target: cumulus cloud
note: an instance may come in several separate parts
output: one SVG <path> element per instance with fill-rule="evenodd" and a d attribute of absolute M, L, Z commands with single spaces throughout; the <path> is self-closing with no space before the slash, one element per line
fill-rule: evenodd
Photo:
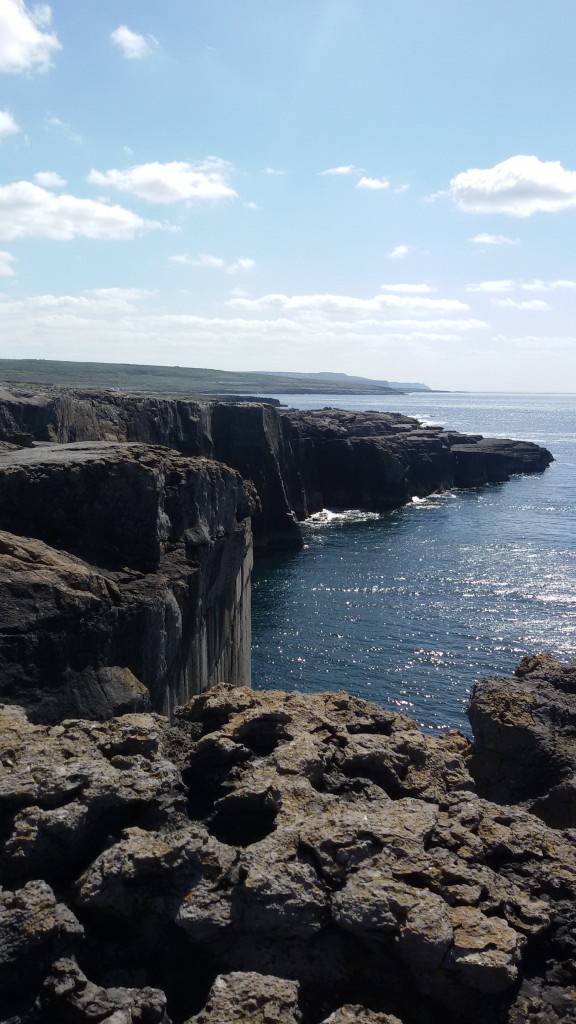
<path fill-rule="evenodd" d="M 576 172 L 565 169 L 558 161 L 542 161 L 535 156 L 518 155 L 510 158 L 490 168 L 474 168 L 460 173 L 452 179 L 447 193 L 461 211 L 477 213 L 503 214 L 520 218 L 526 218 L 538 212 L 557 212 L 576 207 Z"/>
<path fill-rule="evenodd" d="M 519 240 L 510 238 L 504 235 L 498 234 L 480 233 L 470 239 L 473 244 L 493 246 L 506 245 L 515 245 L 519 244 Z"/>
<path fill-rule="evenodd" d="M 501 307 L 525 311 L 539 311 L 548 310 L 551 308 L 548 303 L 542 300 L 528 300 L 524 301 L 511 298 L 504 299 L 495 299 L 493 300 L 495 304 Z"/>
<path fill-rule="evenodd" d="M 38 172 L 34 175 L 34 179 L 37 184 L 45 188 L 55 188 L 64 187 L 68 182 L 56 172 L 45 171 L 43 172 Z"/>
<path fill-rule="evenodd" d="M 402 293 L 419 294 L 430 294 L 436 292 L 436 288 L 425 283 L 398 283 L 394 284 L 383 284 L 380 286 L 382 290 Z"/>
<path fill-rule="evenodd" d="M 126 59 L 133 60 L 143 59 L 151 54 L 158 43 L 155 37 L 151 35 L 144 36 L 134 32 L 125 25 L 121 25 L 112 32 L 110 37 L 113 43 L 119 48 Z"/>
<path fill-rule="evenodd" d="M 6 251 L 0 251 L 0 276 L 9 277 L 15 275 L 14 265 L 16 258 L 14 255 Z"/>
<path fill-rule="evenodd" d="M 319 176 L 348 176 L 356 174 L 362 174 L 362 169 L 352 165 L 343 165 L 340 166 L 329 168 L 319 172 Z"/>
<path fill-rule="evenodd" d="M 5 110 L 6 111 L 0 111 L 0 140 L 21 132 L 19 125 L 16 122 L 13 116 L 9 111 Z"/>
<path fill-rule="evenodd" d="M 362 176 L 357 183 L 356 188 L 375 191 L 384 190 L 388 189 L 390 186 L 390 182 L 386 177 L 376 178 Z"/>
<path fill-rule="evenodd" d="M 386 254 L 386 257 L 390 259 L 403 259 L 407 256 L 416 251 L 414 246 L 405 244 L 401 244 L 396 246 Z"/>
<path fill-rule="evenodd" d="M 216 201 L 227 198 L 237 198 L 237 193 L 231 186 L 228 179 L 233 169 L 232 165 L 217 158 L 211 157 L 205 160 L 192 163 L 186 162 L 150 163 L 132 166 L 122 170 L 112 169 L 102 172 L 92 168 L 87 179 L 90 183 L 109 187 L 121 192 L 129 193 L 152 203 L 168 204 L 183 201 L 191 202 Z"/>
<path fill-rule="evenodd" d="M 181 254 L 169 257 L 170 261 L 176 263 L 189 266 L 223 270 L 229 274 L 235 274 L 248 272 L 255 267 L 255 260 L 247 257 L 241 257 L 232 262 L 228 262 L 220 257 L 205 253 L 201 253 L 196 257 L 192 257 L 187 254 Z"/>
<path fill-rule="evenodd" d="M 49 27 L 51 19 L 51 11 L 49 5 L 42 5 L 29 12 L 23 0 L 3 0 L 0 4 L 0 71 L 11 73 L 23 73 L 34 70 L 44 71 L 49 67 L 53 56 L 61 47 L 56 35 L 41 30 Z"/>
<path fill-rule="evenodd" d="M 9 240 L 28 237 L 41 237 L 65 241 L 80 237 L 111 240 L 132 239 L 146 231 L 165 227 L 158 222 L 147 220 L 120 206 L 64 194 L 57 195 L 27 180 L 0 187 L 0 240 Z"/>

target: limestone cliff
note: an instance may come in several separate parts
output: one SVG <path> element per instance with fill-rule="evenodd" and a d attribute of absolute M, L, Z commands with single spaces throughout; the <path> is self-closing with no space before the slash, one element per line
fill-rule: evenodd
<path fill-rule="evenodd" d="M 73 714 L 96 719 L 147 706 L 165 712 L 207 686 L 223 680 L 250 683 L 250 579 L 252 560 L 250 515 L 258 506 L 252 492 L 233 469 L 205 459 L 188 459 L 167 450 L 142 445 L 93 442 L 25 449 L 0 455 L 0 698 L 28 707 L 34 721 L 58 721 Z"/>
<path fill-rule="evenodd" d="M 0 441 L 11 443 L 52 442 L 65 443 L 90 440 L 136 441 L 173 448 L 186 455 L 201 455 L 224 462 L 255 483 L 262 509 L 252 522 L 256 547 L 296 545 L 302 542 L 298 522 L 323 507 L 366 508 L 381 511 L 400 506 L 414 497 L 457 486 L 466 487 L 507 480 L 512 473 L 543 471 L 552 460 L 550 453 L 535 444 L 460 434 L 437 427 L 422 427 L 415 419 L 398 414 L 336 410 L 309 412 L 277 409 L 265 404 L 235 404 L 156 396 L 52 388 L 47 390 L 17 389 L 0 391 Z"/>

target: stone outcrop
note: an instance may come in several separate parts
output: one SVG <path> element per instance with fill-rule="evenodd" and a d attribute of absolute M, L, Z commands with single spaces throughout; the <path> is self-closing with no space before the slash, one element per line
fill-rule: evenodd
<path fill-rule="evenodd" d="M 489 799 L 504 803 L 522 803 L 553 827 L 576 828 L 576 664 L 564 665 L 549 655 L 523 657 L 512 678 L 490 678 L 479 681 L 473 689 L 469 713 L 475 736 L 474 756 L 471 767 L 479 790 Z"/>
<path fill-rule="evenodd" d="M 103 723 L 68 720 L 57 726 L 32 725 L 21 710 L 5 707 L 0 713 L 0 829 L 3 841 L 0 863 L 0 1020 L 14 1024 L 108 1021 L 112 1024 L 238 1024 L 469 1024 L 565 1024 L 573 1020 L 576 973 L 576 832 L 553 829 L 524 805 L 494 803 L 477 792 L 474 777 L 478 751 L 460 732 L 425 737 L 409 719 L 343 693 L 304 696 L 217 686 L 179 709 L 172 724 L 163 716 L 134 712 Z"/>
<path fill-rule="evenodd" d="M 250 682 L 250 579 L 252 560 L 250 515 L 258 506 L 252 489 L 230 468 L 202 458 L 188 459 L 168 450 L 135 444 L 89 442 L 68 445 L 28 448 L 0 455 L 0 694 L 3 700 L 26 706 L 35 721 L 56 721 L 73 716 L 98 719 L 146 707 L 165 712 L 216 681 Z"/>
<path fill-rule="evenodd" d="M 453 487 L 472 487 L 506 480 L 514 473 L 543 471 L 553 457 L 537 444 L 459 434 L 435 426 L 422 427 L 415 419 L 394 413 L 358 412 L 331 409 L 311 412 L 275 408 L 266 404 L 235 404 L 105 391 L 49 388 L 0 390 L 0 442 L 29 444 L 33 441 L 65 443 L 93 440 L 133 442 L 167 446 L 189 456 L 203 456 L 226 463 L 255 484 L 262 507 L 252 524 L 257 548 L 297 545 L 302 541 L 298 522 L 325 507 L 362 508 L 382 511 L 403 505 L 413 497 Z"/>

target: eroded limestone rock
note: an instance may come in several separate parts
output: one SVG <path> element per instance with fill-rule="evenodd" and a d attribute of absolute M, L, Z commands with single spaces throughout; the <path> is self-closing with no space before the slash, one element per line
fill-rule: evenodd
<path fill-rule="evenodd" d="M 53 727 L 29 724 L 22 711 L 5 708 L 0 715 L 0 828 L 5 841 L 0 868 L 5 914 L 3 984 L 14 1024 L 54 1024 L 102 1019 L 124 1024 L 141 1021 L 205 1024 L 240 1020 L 274 1024 L 348 1023 L 477 1024 L 553 1024 L 570 1021 L 576 972 L 576 833 L 552 829 L 524 806 L 499 805 L 477 795 L 470 772 L 471 746 L 464 736 L 424 737 L 409 719 L 343 693 L 305 696 L 217 686 L 180 709 L 172 726 L 158 715 L 132 714 L 104 723 L 69 721 Z M 30 963 L 35 1010 L 17 1008 L 16 965 Z"/>

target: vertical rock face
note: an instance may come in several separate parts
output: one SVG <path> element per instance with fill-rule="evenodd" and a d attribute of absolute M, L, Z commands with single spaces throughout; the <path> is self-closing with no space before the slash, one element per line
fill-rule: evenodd
<path fill-rule="evenodd" d="M 0 627 L 0 698 L 26 706 L 36 721 L 57 721 L 73 715 L 96 719 L 148 706 L 165 712 L 211 684 L 224 680 L 247 684 L 250 680 L 250 579 L 252 563 L 250 513 L 258 506 L 251 490 L 231 468 L 203 459 L 187 459 L 168 451 L 134 444 L 90 443 L 21 450 L 0 456 L 0 592 L 3 606 Z"/>
<path fill-rule="evenodd" d="M 358 412 L 330 409 L 308 412 L 275 408 L 265 404 L 235 404 L 164 397 L 52 388 L 39 393 L 24 390 L 0 392 L 0 441 L 23 444 L 32 440 L 63 443 L 91 440 L 137 441 L 174 448 L 186 455 L 201 455 L 223 461 L 254 482 L 262 505 L 252 524 L 257 548 L 300 545 L 299 521 L 324 507 L 363 508 L 381 511 L 402 505 L 410 499 L 455 486 L 472 487 L 509 479 L 510 473 L 541 472 L 552 460 L 550 453 L 534 444 L 462 434 L 431 426 L 423 428 L 415 419 L 395 413 Z"/>

